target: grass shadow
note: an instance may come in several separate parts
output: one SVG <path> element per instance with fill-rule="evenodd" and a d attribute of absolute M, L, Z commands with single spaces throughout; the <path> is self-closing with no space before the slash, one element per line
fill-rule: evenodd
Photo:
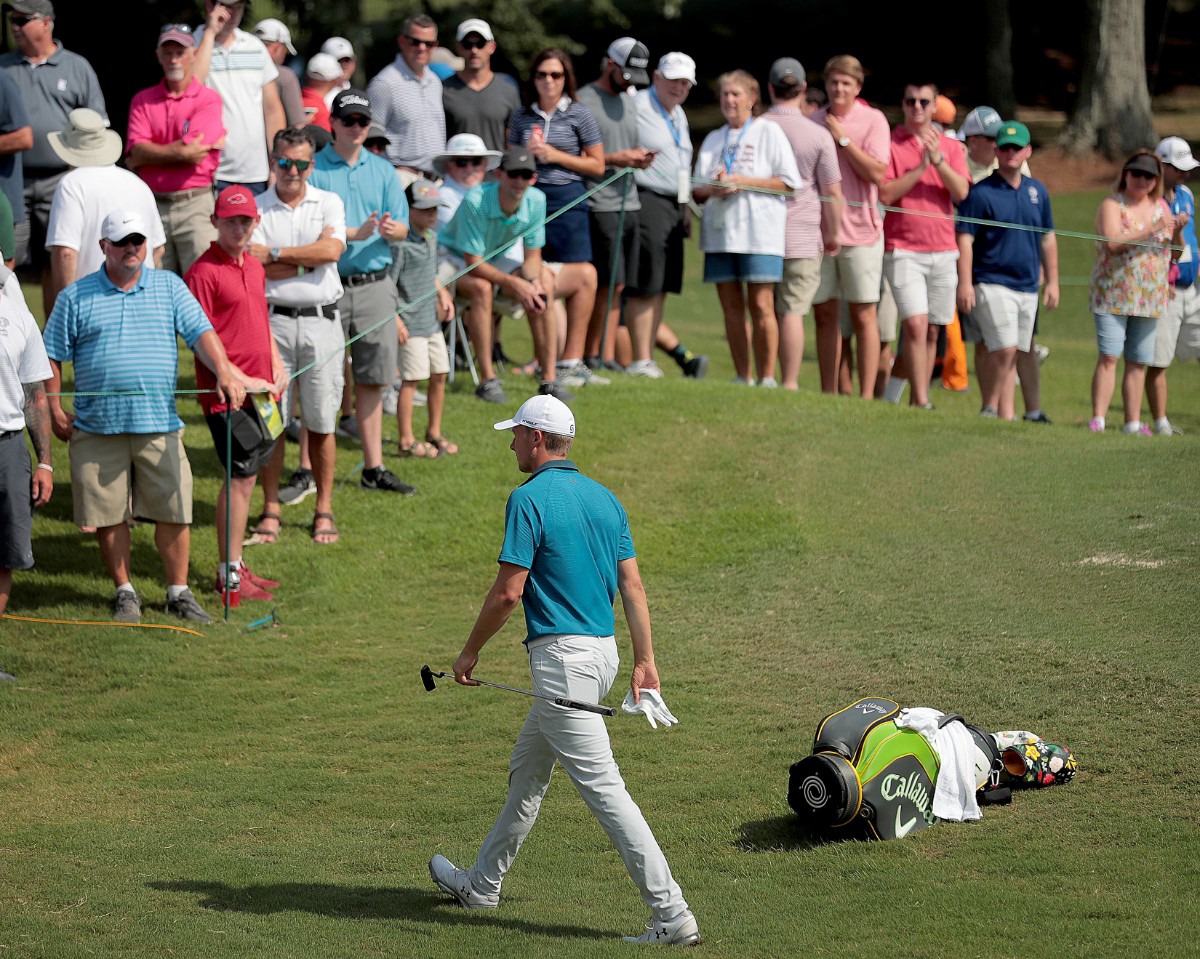
<path fill-rule="evenodd" d="M 239 887 L 216 881 L 178 880 L 150 882 L 146 885 L 154 890 L 197 894 L 200 908 L 260 915 L 297 911 L 339 919 L 362 920 L 402 920 L 424 923 L 462 922 L 466 924 L 492 926 L 527 935 L 607 940 L 619 936 L 617 932 L 570 925 L 537 923 L 503 916 L 489 911 L 465 911 L 450 903 L 445 896 L 428 888 L 345 886 L 322 883 L 270 883 Z"/>
<path fill-rule="evenodd" d="M 805 828 L 794 814 L 749 821 L 742 824 L 732 845 L 744 852 L 780 852 L 815 849 L 823 846 L 855 840 L 860 837 L 852 835 L 834 835 L 812 832 Z"/>

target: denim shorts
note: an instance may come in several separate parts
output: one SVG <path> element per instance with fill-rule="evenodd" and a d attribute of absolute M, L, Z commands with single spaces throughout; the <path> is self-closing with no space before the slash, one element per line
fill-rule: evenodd
<path fill-rule="evenodd" d="M 705 254 L 703 282 L 712 283 L 743 282 L 761 284 L 772 284 L 780 282 L 783 277 L 783 257 L 777 255 L 715 252 Z"/>
<path fill-rule="evenodd" d="M 1126 361 L 1146 365 L 1153 362 L 1156 337 L 1157 320 L 1153 318 L 1107 314 L 1094 314 L 1100 355 L 1118 357 L 1123 355 Z"/>

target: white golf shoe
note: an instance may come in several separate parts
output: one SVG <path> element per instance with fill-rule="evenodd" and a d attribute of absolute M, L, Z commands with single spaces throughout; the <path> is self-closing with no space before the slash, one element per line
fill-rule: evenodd
<path fill-rule="evenodd" d="M 689 910 L 670 922 L 662 922 L 651 919 L 648 923 L 645 932 L 639 936 L 623 937 L 626 943 L 689 946 L 700 945 L 702 941 L 695 918 Z"/>
<path fill-rule="evenodd" d="M 465 909 L 493 909 L 498 907 L 499 896 L 480 893 L 474 889 L 466 871 L 458 868 L 444 856 L 438 854 L 431 859 L 429 865 L 429 873 L 435 885 L 454 898 Z"/>

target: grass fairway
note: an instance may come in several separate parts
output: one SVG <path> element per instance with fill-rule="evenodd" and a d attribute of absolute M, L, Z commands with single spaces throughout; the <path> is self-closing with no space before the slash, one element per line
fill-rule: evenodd
<path fill-rule="evenodd" d="M 1095 344 L 1084 285 L 1067 286 L 1063 309 L 1042 319 L 1044 405 L 1054 426 L 979 420 L 977 396 L 934 391 L 935 413 L 817 395 L 815 361 L 806 359 L 799 396 L 733 387 L 714 292 L 695 281 L 667 315 L 688 344 L 714 356 L 707 381 L 620 382 L 579 396 L 577 462 L 618 494 L 628 508 L 649 593 L 666 699 L 682 724 L 657 733 L 632 716 L 609 720 L 617 757 L 700 921 L 706 956 L 1179 956 L 1196 953 L 1197 860 L 1197 543 L 1200 538 L 1200 366 L 1173 368 L 1171 416 L 1187 435 L 1143 440 L 1085 431 Z M 506 494 L 519 480 L 504 438 L 489 429 L 502 410 L 476 402 L 460 379 L 445 424 L 464 452 L 446 462 L 389 461 L 421 495 L 391 499 L 357 489 L 357 449 L 342 446 L 335 505 L 343 541 L 316 549 L 303 530 L 312 502 L 287 510 L 281 543 L 247 552 L 257 571 L 281 580 L 277 629 L 242 630 L 266 610 L 250 604 L 197 638 L 160 630 L 0 623 L 0 665 L 20 678 L 0 685 L 0 954 L 15 957 L 494 957 L 631 956 L 618 937 L 638 931 L 646 914 L 613 849 L 560 771 L 494 914 L 463 914 L 433 890 L 425 866 L 434 852 L 468 863 L 502 802 L 508 753 L 527 703 L 494 689 L 420 688 L 419 666 L 449 669 L 495 571 Z M 973 825 L 946 824 L 892 843 L 807 844 L 784 802 L 788 765 L 808 752 L 817 720 L 869 693 L 961 713 L 986 729 L 1030 728 L 1075 750 L 1082 771 L 1071 785 L 1021 795 Z M 38 570 L 17 577 L 12 614 L 106 621 L 110 590 L 94 543 L 71 524 L 68 470 L 60 467 L 54 500 L 35 525 Z M 220 473 L 194 404 L 183 403 L 197 484 L 192 585 L 207 603 L 216 551 L 211 508 Z M 526 684 L 519 617 L 485 649 L 478 675 L 501 683 Z M 151 528 L 135 529 L 134 580 L 147 599 L 146 622 L 167 623 Z M 1060 227 L 1089 230 L 1097 196 L 1058 202 Z M 1062 239 L 1065 277 L 1087 278 L 1092 244 Z M 516 356 L 525 344 L 510 330 L 505 345 Z M 530 388 L 510 377 L 514 401 Z"/>

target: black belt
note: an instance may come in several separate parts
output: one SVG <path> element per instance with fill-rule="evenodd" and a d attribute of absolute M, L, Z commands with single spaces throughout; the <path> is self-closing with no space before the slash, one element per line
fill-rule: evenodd
<path fill-rule="evenodd" d="M 335 319 L 337 315 L 337 309 L 335 304 L 327 304 L 325 305 L 297 308 L 274 305 L 270 305 L 270 312 L 292 318 L 323 316 L 328 319 Z"/>
<path fill-rule="evenodd" d="M 0 441 L 3 441 L 13 437 L 22 435 L 22 431 L 18 430 L 19 431 L 0 432 Z"/>
<path fill-rule="evenodd" d="M 213 192 L 213 186 L 207 186 L 188 190 L 164 193 L 154 193 L 155 200 L 166 202 L 177 202 L 187 200 L 202 195 L 207 195 L 211 196 Z"/>
<path fill-rule="evenodd" d="M 352 287 L 370 284 L 386 278 L 389 274 L 387 268 L 369 273 L 360 273 L 342 277 L 343 282 L 347 285 Z"/>

